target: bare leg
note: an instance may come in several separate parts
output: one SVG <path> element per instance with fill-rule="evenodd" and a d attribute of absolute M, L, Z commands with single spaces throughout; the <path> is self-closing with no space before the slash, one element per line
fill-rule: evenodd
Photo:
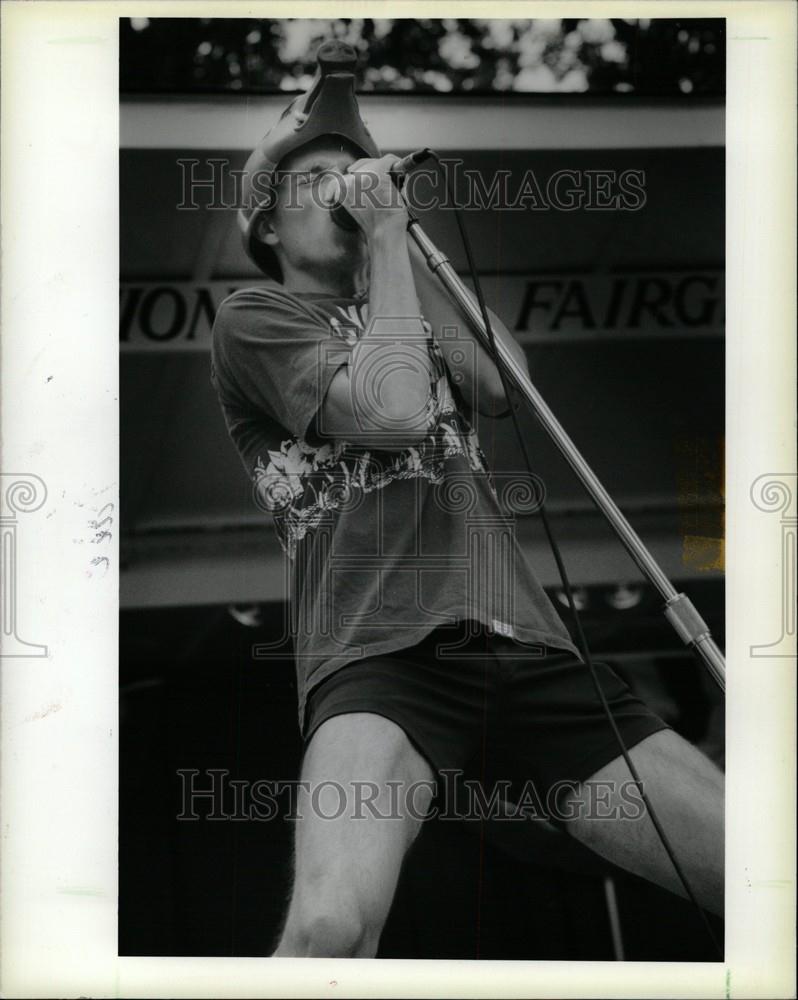
<path fill-rule="evenodd" d="M 309 745 L 302 766 L 302 780 L 310 786 L 298 794 L 295 842 L 295 878 L 286 923 L 274 957 L 373 957 L 392 902 L 403 857 L 417 834 L 432 798 L 434 775 L 429 763 L 418 753 L 400 727 L 384 717 L 369 713 L 351 713 L 330 718 L 318 728 Z"/>
<path fill-rule="evenodd" d="M 666 730 L 648 737 L 630 750 L 630 756 L 637 769 L 646 793 L 699 903 L 709 911 L 723 916 L 724 825 L 723 775 L 716 765 L 673 731 Z M 575 838 L 611 862 L 680 895 L 685 893 L 650 819 L 645 813 L 638 819 L 596 818 L 596 790 L 612 788 L 613 805 L 628 811 L 630 802 L 621 798 L 618 789 L 631 777 L 623 757 L 619 756 L 588 779 L 577 792 L 570 794 L 564 805 L 578 817 L 568 821 L 566 827 Z M 602 810 L 606 816 L 606 802 L 602 802 Z"/>

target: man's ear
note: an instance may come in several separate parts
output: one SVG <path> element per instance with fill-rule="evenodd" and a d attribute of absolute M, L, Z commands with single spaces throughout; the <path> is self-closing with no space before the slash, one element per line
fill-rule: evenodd
<path fill-rule="evenodd" d="M 257 218 L 255 222 L 255 234 L 257 239 L 271 247 L 275 247 L 279 242 L 279 238 L 277 234 L 273 229 L 268 215 L 262 212 Z"/>

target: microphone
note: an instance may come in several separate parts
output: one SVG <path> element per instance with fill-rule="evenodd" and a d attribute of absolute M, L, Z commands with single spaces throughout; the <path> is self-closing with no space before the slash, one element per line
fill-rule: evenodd
<path fill-rule="evenodd" d="M 433 155 L 433 151 L 426 147 L 413 152 L 401 158 L 389 168 L 389 173 L 395 183 L 402 180 L 406 174 L 410 172 Z"/>
<path fill-rule="evenodd" d="M 401 189 L 405 176 L 433 155 L 432 150 L 425 147 L 401 158 L 389 168 L 389 175 L 397 188 Z M 341 202 L 334 202 L 330 207 L 332 221 L 341 228 L 351 232 L 357 231 L 361 228 Z"/>

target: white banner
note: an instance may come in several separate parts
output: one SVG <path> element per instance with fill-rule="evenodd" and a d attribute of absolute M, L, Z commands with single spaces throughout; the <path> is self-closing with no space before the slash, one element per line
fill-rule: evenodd
<path fill-rule="evenodd" d="M 719 336 L 724 333 L 724 282 L 721 270 L 671 271 L 606 273 L 480 276 L 486 300 L 523 344 L 586 341 L 587 340 Z M 239 281 L 177 282 L 123 282 L 120 289 L 120 345 L 123 350 L 145 351 L 162 350 L 208 350 L 214 316 L 222 300 L 235 290 L 258 282 L 243 278 Z"/>

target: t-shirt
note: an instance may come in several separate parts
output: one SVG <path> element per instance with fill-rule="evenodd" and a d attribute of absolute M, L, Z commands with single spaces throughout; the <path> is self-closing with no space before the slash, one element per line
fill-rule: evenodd
<path fill-rule="evenodd" d="M 438 626 L 469 618 L 523 644 L 545 644 L 578 653 L 516 540 L 512 496 L 526 493 L 517 476 L 504 483 L 488 467 L 468 409 L 450 379 L 443 356 L 431 337 L 431 431 L 418 445 L 388 451 L 322 437 L 316 432 L 316 417 L 331 380 L 368 324 L 368 302 L 319 294 L 293 294 L 274 284 L 237 291 L 222 302 L 213 329 L 211 378 L 230 434 L 252 483 L 255 503 L 272 517 L 284 554 L 289 561 L 291 626 L 297 670 L 300 730 L 304 731 L 306 697 L 313 686 L 351 661 L 412 646 Z"/>

